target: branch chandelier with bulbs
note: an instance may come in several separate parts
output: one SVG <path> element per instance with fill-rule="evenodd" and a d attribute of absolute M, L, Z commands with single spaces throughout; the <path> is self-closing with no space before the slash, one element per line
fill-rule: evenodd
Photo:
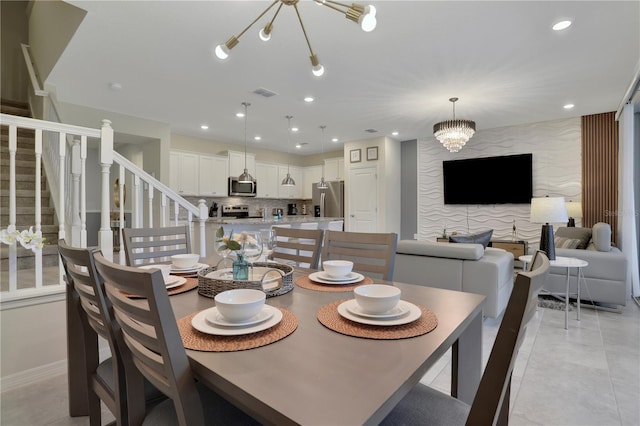
<path fill-rule="evenodd" d="M 448 100 L 453 103 L 453 120 L 447 120 L 437 123 L 433 127 L 433 132 L 435 137 L 451 152 L 458 152 L 475 133 L 476 125 L 474 121 L 455 118 L 455 102 L 459 100 L 457 97 L 453 97 Z"/>
<path fill-rule="evenodd" d="M 231 49 L 237 45 L 241 36 L 266 14 L 277 4 L 279 4 L 273 17 L 259 32 L 260 39 L 266 42 L 270 40 L 275 20 L 283 6 L 293 6 L 309 49 L 313 75 L 318 77 L 324 75 L 324 68 L 312 48 L 304 25 L 298 9 L 298 4 L 299 0 L 274 0 L 261 14 L 237 35 L 232 36 L 223 44 L 217 45 L 214 51 L 216 56 L 220 59 L 224 60 L 228 58 Z M 377 23 L 375 6 L 369 5 L 365 6 L 355 3 L 347 4 L 331 0 L 314 0 L 316 4 L 324 6 L 344 14 L 346 18 L 354 22 L 358 23 L 363 31 L 369 32 L 375 29 Z"/>

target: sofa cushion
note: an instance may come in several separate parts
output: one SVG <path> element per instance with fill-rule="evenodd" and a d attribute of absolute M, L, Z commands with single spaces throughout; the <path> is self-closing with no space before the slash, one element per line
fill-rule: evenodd
<path fill-rule="evenodd" d="M 555 247 L 558 248 L 563 248 L 576 249 L 581 244 L 581 240 L 555 236 L 554 243 Z"/>
<path fill-rule="evenodd" d="M 611 251 L 611 228 L 609 224 L 601 222 L 597 222 L 599 223 L 594 224 L 592 230 L 592 237 L 595 247 L 597 251 L 607 252 Z"/>
<path fill-rule="evenodd" d="M 466 235 L 451 235 L 448 240 L 453 243 L 469 243 L 482 244 L 484 248 L 487 248 L 492 236 L 493 230 L 489 230 L 484 232 L 476 234 Z"/>
<path fill-rule="evenodd" d="M 585 249 L 590 240 L 592 236 L 592 232 L 591 228 L 571 227 L 559 227 L 555 233 L 555 237 L 561 237 L 571 239 L 576 239 L 580 240 L 580 244 L 576 248 L 581 249 Z"/>
<path fill-rule="evenodd" d="M 458 244 L 438 243 L 414 240 L 400 240 L 397 245 L 396 253 L 405 254 L 457 259 L 468 260 L 475 260 L 479 259 L 484 255 L 484 251 L 481 245 L 477 244 Z"/>

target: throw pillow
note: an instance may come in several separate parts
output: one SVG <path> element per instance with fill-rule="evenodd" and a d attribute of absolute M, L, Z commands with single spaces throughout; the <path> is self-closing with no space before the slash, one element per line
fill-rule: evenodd
<path fill-rule="evenodd" d="M 594 224 L 592 229 L 593 233 L 593 240 L 597 251 L 609 252 L 611 249 L 611 228 L 609 224 L 601 222 L 597 222 L 599 223 Z"/>
<path fill-rule="evenodd" d="M 563 237 L 569 239 L 576 239 L 580 240 L 580 244 L 575 248 L 580 249 L 585 249 L 587 246 L 592 236 L 592 231 L 590 228 L 572 227 L 560 227 L 555 231 L 555 236 L 559 237 Z"/>
<path fill-rule="evenodd" d="M 476 234 L 468 235 L 451 235 L 448 240 L 452 243 L 471 243 L 482 244 L 485 249 L 486 249 L 490 241 L 492 236 L 493 230 L 489 230 L 484 232 Z"/>
<path fill-rule="evenodd" d="M 555 236 L 555 240 L 554 243 L 556 248 L 577 249 L 581 242 L 581 240 L 577 239 L 573 239 L 562 237 Z"/>

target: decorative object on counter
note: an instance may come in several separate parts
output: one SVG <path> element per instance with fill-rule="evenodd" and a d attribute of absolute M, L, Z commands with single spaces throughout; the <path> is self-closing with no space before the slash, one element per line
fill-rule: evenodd
<path fill-rule="evenodd" d="M 217 217 L 218 215 L 218 206 L 217 202 L 213 202 L 209 210 L 209 217 Z"/>
<path fill-rule="evenodd" d="M 294 116 L 287 115 L 286 117 L 288 121 L 287 136 L 287 174 L 280 185 L 285 186 L 295 186 L 295 181 L 290 175 L 290 154 L 289 149 L 290 141 L 291 123 L 291 119 Z"/>
<path fill-rule="evenodd" d="M 224 44 L 220 44 L 215 47 L 214 52 L 217 58 L 224 60 L 228 58 L 231 49 L 235 47 L 239 42 L 240 37 L 247 31 L 273 7 L 277 4 L 279 5 L 270 21 L 259 31 L 259 36 L 262 41 L 266 42 L 270 40 L 275 20 L 283 6 L 292 6 L 295 10 L 296 15 L 309 50 L 313 76 L 319 77 L 324 74 L 324 66 L 320 63 L 318 58 L 311 47 L 309 39 L 298 8 L 298 0 L 273 0 L 265 10 L 237 35 L 232 35 Z M 370 4 L 366 6 L 356 3 L 346 4 L 336 1 L 323 0 L 315 3 L 324 6 L 343 14 L 348 19 L 358 24 L 363 31 L 368 32 L 373 31 L 377 25 L 376 12 L 376 8 Z"/>
<path fill-rule="evenodd" d="M 442 144 L 446 148 L 451 152 L 459 152 L 463 147 L 475 133 L 476 125 L 475 121 L 455 118 L 455 102 L 458 101 L 458 97 L 453 97 L 448 100 L 453 103 L 453 119 L 436 123 L 433 127 L 433 131 L 434 135 Z"/>
<path fill-rule="evenodd" d="M 553 226 L 549 223 L 560 223 L 568 221 L 567 209 L 565 203 L 564 197 L 547 197 L 532 198 L 531 203 L 530 221 L 533 223 L 543 223 L 541 231 L 540 244 L 539 249 L 545 252 L 550 260 L 556 260 L 555 253 Z"/>
<path fill-rule="evenodd" d="M 322 175 L 319 183 L 318 184 L 317 188 L 322 189 L 326 189 L 328 188 L 327 184 L 325 180 L 325 164 L 323 160 L 322 169 Z M 320 126 L 322 133 L 321 142 L 322 156 L 324 159 L 324 130 L 326 127 L 326 125 L 322 125 Z M 307 206 L 303 206 L 303 213 L 301 214 L 306 214 L 306 210 L 305 207 Z"/>
<path fill-rule="evenodd" d="M 272 262 L 255 262 L 254 267 L 265 272 L 255 280 L 236 280 L 230 277 L 223 277 L 218 269 L 215 267 L 204 268 L 198 272 L 198 293 L 206 297 L 213 298 L 219 293 L 228 290 L 240 288 L 256 289 L 263 290 L 268 298 L 281 295 L 287 293 L 293 289 L 293 267 L 285 264 Z"/>
<path fill-rule="evenodd" d="M 307 206 L 308 205 L 304 204 L 302 206 L 302 215 L 307 215 Z M 326 186 L 326 183 L 325 184 Z"/>
<path fill-rule="evenodd" d="M 514 218 L 512 228 L 512 242 L 516 242 L 517 240 L 517 233 L 516 222 Z"/>
<path fill-rule="evenodd" d="M 567 227 L 575 227 L 575 218 L 583 218 L 582 211 L 582 206 L 581 202 L 574 202 L 570 200 L 566 203 L 567 213 L 569 217 Z"/>
<path fill-rule="evenodd" d="M 244 107 L 244 135 L 245 147 L 244 154 L 245 160 L 243 173 L 238 177 L 238 183 L 254 183 L 254 178 L 249 173 L 247 167 L 247 107 L 252 104 L 245 102 L 241 102 Z"/>

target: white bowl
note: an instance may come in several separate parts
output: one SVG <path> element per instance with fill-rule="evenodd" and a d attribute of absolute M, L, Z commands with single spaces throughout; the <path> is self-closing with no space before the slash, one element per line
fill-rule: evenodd
<path fill-rule="evenodd" d="M 165 264 L 147 264 L 149 265 L 144 265 L 139 267 L 139 268 L 144 269 L 160 269 L 162 273 L 164 281 L 166 282 L 170 274 L 171 269 L 171 265 Z"/>
<path fill-rule="evenodd" d="M 380 284 L 373 284 L 356 287 L 354 290 L 354 296 L 356 301 L 364 313 L 375 315 L 377 314 L 381 314 L 394 308 L 400 300 L 401 292 L 399 288 L 390 285 Z"/>
<path fill-rule="evenodd" d="M 231 322 L 240 322 L 245 321 L 259 313 L 263 307 L 265 302 L 266 296 L 263 291 L 251 289 L 235 289 L 222 292 L 216 295 L 214 299 L 217 308 L 220 314 L 226 319 Z"/>
<path fill-rule="evenodd" d="M 181 269 L 185 269 L 194 267 L 197 265 L 199 258 L 199 254 L 179 254 L 171 256 L 171 260 L 174 267 Z"/>
<path fill-rule="evenodd" d="M 340 278 L 348 275 L 352 271 L 353 267 L 353 262 L 345 260 L 330 260 L 326 261 L 323 261 L 323 268 L 326 273 L 331 277 L 336 278 Z"/>

